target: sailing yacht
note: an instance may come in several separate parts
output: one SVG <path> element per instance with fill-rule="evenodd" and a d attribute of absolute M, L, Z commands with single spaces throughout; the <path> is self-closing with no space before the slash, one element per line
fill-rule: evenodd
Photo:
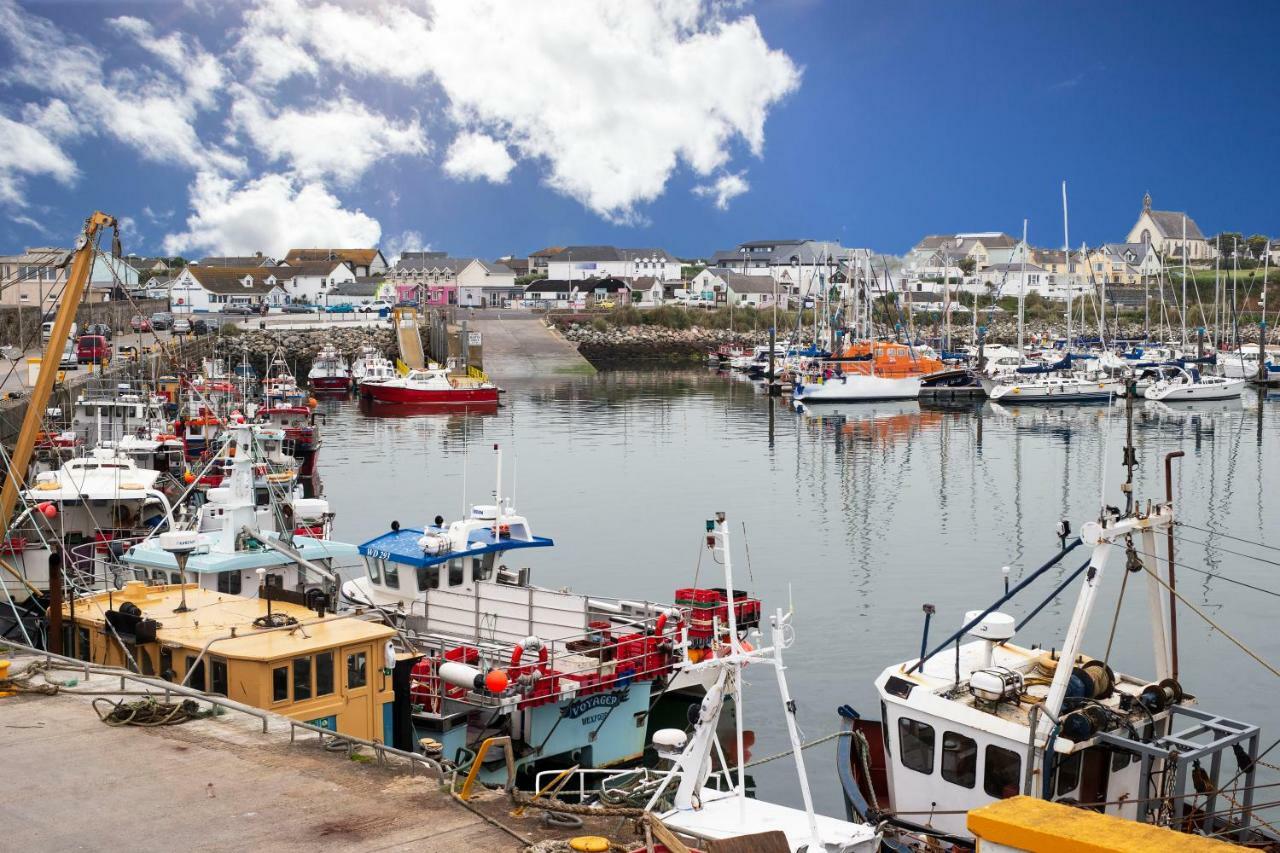
<path fill-rule="evenodd" d="M 1234 379 L 1221 376 L 1203 376 L 1198 369 L 1193 367 L 1177 367 L 1167 376 L 1148 387 L 1144 393 L 1145 399 L 1168 402 L 1185 402 L 1189 401 L 1234 399 L 1240 397 L 1246 384 L 1246 380 L 1242 378 Z"/>

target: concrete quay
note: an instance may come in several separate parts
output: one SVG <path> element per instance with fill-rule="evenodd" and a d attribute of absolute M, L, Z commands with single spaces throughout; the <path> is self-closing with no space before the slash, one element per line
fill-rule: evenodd
<path fill-rule="evenodd" d="M 71 669 L 49 673 L 54 681 L 78 680 L 53 696 L 25 693 L 0 699 L 0 765 L 5 766 L 7 783 L 0 809 L 6 849 L 53 851 L 120 849 L 136 851 L 314 850 L 370 851 L 411 850 L 427 853 L 468 850 L 517 851 L 534 842 L 584 833 L 542 830 L 536 809 L 521 818 L 510 817 L 511 803 L 502 792 L 485 792 L 472 800 L 472 808 L 512 828 L 520 840 L 451 798 L 441 782 L 390 757 L 384 766 L 369 755 L 356 760 L 320 747 L 317 734 L 299 730 L 292 744 L 286 719 L 272 715 L 265 735 L 259 718 L 236 711 L 157 728 L 113 727 L 102 723 L 91 704 L 95 693 L 119 693 L 121 678 Z M 34 657 L 13 656 L 11 675 L 18 674 Z M 127 680 L 126 691 L 142 686 Z M 116 696 L 129 702 L 139 696 Z"/>

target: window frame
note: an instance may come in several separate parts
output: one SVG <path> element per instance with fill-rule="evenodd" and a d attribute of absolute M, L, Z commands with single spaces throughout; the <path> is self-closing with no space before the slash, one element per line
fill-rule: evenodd
<path fill-rule="evenodd" d="M 418 589 L 421 592 L 431 589 L 438 589 L 440 579 L 439 564 L 417 567 L 415 571 Z"/>
<path fill-rule="evenodd" d="M 229 696 L 229 668 L 227 659 L 215 656 L 208 656 L 209 666 L 209 684 L 207 692 L 214 695 Z M 219 684 L 219 674 L 220 676 L 222 690 L 218 690 Z"/>
<path fill-rule="evenodd" d="M 1016 796 L 1022 792 L 1021 779 L 1022 769 L 1021 765 L 1022 757 L 1018 752 L 995 744 L 987 744 L 983 751 L 983 790 L 987 795 L 997 799 L 1004 799 L 1008 798 L 995 784 L 992 774 L 992 769 L 995 764 L 993 757 L 1002 759 L 1006 756 L 1011 757 L 1014 770 L 1013 776 L 1014 793 L 1007 796 Z"/>
<path fill-rule="evenodd" d="M 290 701 L 291 695 L 291 664 L 286 663 L 280 666 L 272 667 L 271 671 L 272 675 L 272 705 Z M 277 682 L 277 674 L 283 674 L 283 696 L 279 696 L 279 685 Z"/>
<path fill-rule="evenodd" d="M 336 691 L 335 676 L 334 650 L 330 649 L 322 652 L 318 652 L 314 655 L 313 666 L 314 683 L 313 698 L 333 695 Z M 323 667 L 322 662 L 327 660 L 327 673 L 326 684 L 322 684 L 322 677 Z"/>
<path fill-rule="evenodd" d="M 448 560 L 448 576 L 447 581 L 448 587 L 452 588 L 463 584 L 465 580 L 465 566 L 462 558 L 455 557 Z"/>
<path fill-rule="evenodd" d="M 399 569 L 398 565 L 391 561 L 387 561 L 383 560 L 382 570 L 383 580 L 383 585 L 389 589 L 400 589 Z"/>
<path fill-rule="evenodd" d="M 346 686 L 348 690 L 362 689 L 368 687 L 368 667 L 366 651 L 347 652 L 346 671 Z M 359 680 L 358 684 L 352 677 L 353 673 L 358 673 Z M 359 662 L 359 669 L 352 665 L 358 660 Z"/>
<path fill-rule="evenodd" d="M 945 781 L 963 788 L 972 789 L 976 787 L 977 776 L 978 748 L 976 740 L 962 733 L 944 729 L 942 741 L 940 769 L 941 776 Z M 957 769 L 964 769 L 964 759 L 966 742 L 969 749 L 969 765 L 967 769 L 967 783 L 964 775 L 957 773 Z M 948 751 L 948 744 L 951 739 L 957 740 L 962 748 Z M 953 757 L 949 766 L 948 755 Z"/>
<path fill-rule="evenodd" d="M 293 658 L 290 665 L 293 702 L 310 701 L 314 696 L 313 680 L 314 676 L 314 666 L 310 655 Z M 305 690 L 305 695 L 300 695 L 300 687 Z"/>
<path fill-rule="evenodd" d="M 898 720 L 899 762 L 903 767 L 925 775 L 932 775 L 936 761 L 937 743 L 936 730 L 932 725 L 901 715 Z M 907 762 L 908 757 L 916 752 L 914 741 L 924 744 L 926 739 L 923 731 L 927 729 L 927 770 Z"/>
<path fill-rule="evenodd" d="M 240 595 L 243 587 L 243 580 L 241 574 L 238 570 L 229 570 L 218 573 L 216 592 L 227 594 L 234 595 Z"/>

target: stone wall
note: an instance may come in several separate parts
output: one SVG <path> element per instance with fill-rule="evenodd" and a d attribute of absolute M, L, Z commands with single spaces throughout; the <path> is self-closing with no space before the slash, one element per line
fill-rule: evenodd
<path fill-rule="evenodd" d="M 137 313 L 149 318 L 153 313 L 168 311 L 168 300 L 132 300 L 81 304 L 77 310 L 76 321 L 80 329 L 95 323 L 108 323 L 115 331 L 127 331 L 132 317 Z M 39 309 L 35 307 L 0 306 L 0 344 L 20 346 L 24 349 L 37 348 L 41 342 L 39 334 L 43 318 Z"/>
<path fill-rule="evenodd" d="M 707 354 L 723 344 L 735 344 L 750 346 L 768 343 L 768 331 L 735 332 L 697 327 L 682 330 L 655 326 L 609 326 L 601 330 L 592 325 L 572 322 L 560 328 L 566 339 L 577 344 L 580 354 L 597 367 L 608 365 L 638 362 L 684 362 L 705 360 Z"/>
<path fill-rule="evenodd" d="M 358 354 L 364 346 L 373 346 L 389 358 L 398 358 L 398 347 L 391 326 L 381 324 L 317 329 L 300 329 L 281 327 L 233 332 L 225 329 L 217 338 L 219 352 L 229 358 L 239 358 L 241 353 L 247 353 L 250 362 L 260 373 L 264 371 L 268 359 L 278 351 L 283 353 L 290 366 L 294 368 L 300 382 L 304 381 L 313 360 L 324 346 L 333 346 L 348 360 Z"/>

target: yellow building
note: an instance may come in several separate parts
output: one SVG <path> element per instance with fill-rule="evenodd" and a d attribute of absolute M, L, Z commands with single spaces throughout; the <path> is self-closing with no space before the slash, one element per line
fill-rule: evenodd
<path fill-rule="evenodd" d="M 392 657 L 388 642 L 395 632 L 392 628 L 344 615 L 321 615 L 298 604 L 237 596 L 199 588 L 194 584 L 148 586 L 132 580 L 122 590 L 97 593 L 67 602 L 63 609 L 68 628 L 64 649 L 83 660 L 131 669 L 356 737 L 392 744 Z M 179 610 L 185 593 L 186 612 Z"/>

